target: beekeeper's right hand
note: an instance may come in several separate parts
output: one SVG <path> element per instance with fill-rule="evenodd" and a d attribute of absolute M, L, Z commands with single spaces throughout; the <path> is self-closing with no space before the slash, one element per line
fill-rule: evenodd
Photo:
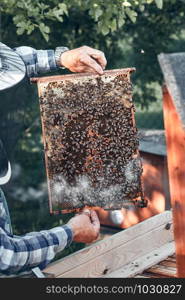
<path fill-rule="evenodd" d="M 71 218 L 67 224 L 72 230 L 73 234 L 73 240 L 77 242 L 88 243 L 95 241 L 98 237 L 100 229 L 100 223 L 97 215 L 95 211 L 91 210 L 84 209 L 81 213 L 76 215 L 75 217 Z"/>

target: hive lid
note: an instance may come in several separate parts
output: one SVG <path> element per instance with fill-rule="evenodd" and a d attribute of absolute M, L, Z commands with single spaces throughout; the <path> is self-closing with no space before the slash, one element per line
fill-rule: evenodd
<path fill-rule="evenodd" d="M 174 104 L 179 115 L 182 123 L 185 127 L 185 52 L 178 52 L 180 53 L 176 53 L 166 54 L 162 53 L 158 55 L 158 59 L 165 81 L 165 82 L 174 102 Z"/>
<path fill-rule="evenodd" d="M 166 156 L 166 145 L 165 134 L 164 130 L 157 130 L 151 129 L 153 130 L 148 129 L 146 130 L 139 130 L 139 150 L 146 153 L 149 153 L 162 156 Z"/>

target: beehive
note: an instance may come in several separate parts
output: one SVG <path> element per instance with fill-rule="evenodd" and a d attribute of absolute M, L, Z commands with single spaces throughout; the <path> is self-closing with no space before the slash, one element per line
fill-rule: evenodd
<path fill-rule="evenodd" d="M 141 180 L 142 168 L 141 162 L 138 151 L 138 144 L 137 131 L 134 120 L 134 105 L 132 101 L 132 85 L 130 81 L 130 73 L 135 69 L 121 69 L 117 70 L 105 71 L 102 76 L 89 74 L 80 74 L 46 77 L 37 79 L 39 91 L 40 106 L 45 154 L 45 158 L 49 190 L 50 212 L 59 212 L 64 210 L 71 211 L 87 206 L 99 206 L 105 209 L 117 209 L 135 204 L 145 207 L 145 202 L 143 196 Z"/>

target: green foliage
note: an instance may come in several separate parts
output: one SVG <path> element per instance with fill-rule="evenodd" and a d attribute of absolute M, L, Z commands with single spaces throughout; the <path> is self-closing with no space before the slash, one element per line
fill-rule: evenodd
<path fill-rule="evenodd" d="M 163 0 L 155 0 L 156 4 L 159 9 L 162 9 L 163 5 Z"/>
<path fill-rule="evenodd" d="M 64 0 L 61 4 L 61 0 L 48 0 L 46 5 L 43 1 L 29 0 L 1 0 L 1 6 L 0 11 L 13 16 L 13 21 L 17 28 L 17 34 L 21 35 L 25 33 L 29 35 L 35 30 L 39 30 L 46 41 L 48 41 L 52 25 L 48 25 L 50 20 L 52 24 L 58 22 L 64 23 L 65 17 L 70 19 L 70 17 L 74 10 L 82 11 L 88 14 L 97 25 L 97 31 L 105 36 L 110 32 L 114 32 L 123 26 L 128 18 L 135 24 L 138 13 L 136 12 L 139 11 L 143 12 L 146 6 L 155 2 L 158 8 L 162 8 L 163 4 L 163 0 L 113 0 L 106 0 L 106 2 L 101 0 Z"/>
<path fill-rule="evenodd" d="M 59 3 L 55 6 L 51 5 L 47 5 L 42 2 L 29 0 L 25 0 L 13 1 L 15 0 L 8 1 L 4 0 L 1 7 L 0 11 L 13 16 L 13 21 L 17 28 L 17 35 L 21 35 L 24 33 L 31 34 L 34 30 L 39 29 L 45 40 L 48 41 L 49 37 L 50 29 L 45 22 L 47 20 L 53 20 L 63 22 L 63 15 L 67 15 L 68 13 L 67 7 L 65 3 Z"/>
<path fill-rule="evenodd" d="M 185 49 L 185 32 L 184 27 L 185 5 L 185 1 L 165 1 L 163 9 L 159 11 L 155 6 L 150 6 L 146 12 L 138 15 L 136 27 L 132 25 L 128 27 L 127 35 L 131 37 L 129 52 L 127 60 L 129 66 L 132 64 L 136 67 L 136 72 L 134 76 L 135 90 L 135 99 L 138 99 L 142 107 L 149 107 L 152 102 L 162 98 L 161 94 L 158 89 L 163 83 L 163 79 L 157 58 L 157 55 L 161 53 L 180 52 Z M 123 38 L 125 41 L 125 34 L 123 34 Z"/>

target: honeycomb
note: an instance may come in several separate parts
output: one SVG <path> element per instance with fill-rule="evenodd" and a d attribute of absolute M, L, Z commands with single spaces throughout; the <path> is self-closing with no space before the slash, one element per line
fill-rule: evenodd
<path fill-rule="evenodd" d="M 146 205 L 143 195 L 142 184 L 141 180 L 142 168 L 141 160 L 139 156 L 138 147 L 139 143 L 137 135 L 137 130 L 134 120 L 134 105 L 132 101 L 132 85 L 130 81 L 130 74 L 134 69 L 120 69 L 118 70 L 105 71 L 103 75 L 79 74 L 48 77 L 38 79 L 39 94 L 45 156 L 49 192 L 50 212 L 55 213 L 65 211 L 71 212 L 86 206 L 90 207 L 97 206 L 107 209 L 118 209 L 132 205 L 137 205 L 141 207 Z"/>

